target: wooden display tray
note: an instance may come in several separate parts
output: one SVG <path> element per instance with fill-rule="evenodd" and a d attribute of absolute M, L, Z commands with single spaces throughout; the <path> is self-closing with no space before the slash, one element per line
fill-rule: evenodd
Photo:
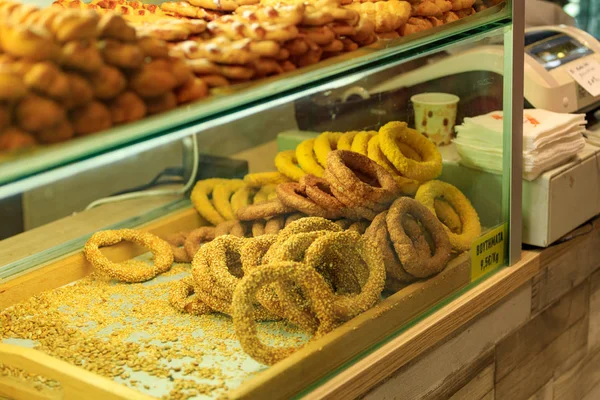
<path fill-rule="evenodd" d="M 293 355 L 244 382 L 240 387 L 228 393 L 228 397 L 241 399 L 288 398 L 296 394 L 391 335 L 419 314 L 470 282 L 470 259 L 468 253 L 463 253 L 449 263 L 443 272 L 432 278 L 412 284 L 387 298 L 371 309 L 354 318 L 318 340 L 311 342 Z M 63 386 L 63 399 L 150 399 L 145 394 L 35 350 L 0 343 L 0 359 L 3 364 L 17 368 L 58 381 Z M 81 251 L 77 251 L 0 283 L 0 311 L 41 292 L 58 288 L 87 276 L 92 269 Z M 190 208 L 164 217 L 138 228 L 143 229 L 161 236 L 174 232 L 193 229 L 202 225 L 202 221 L 195 210 Z M 10 377 L 0 377 L 0 396 L 18 399 L 48 398 L 44 393 L 24 382 Z M 105 250 L 110 259 L 121 261 L 137 256 L 146 251 L 130 243 L 122 243 Z"/>

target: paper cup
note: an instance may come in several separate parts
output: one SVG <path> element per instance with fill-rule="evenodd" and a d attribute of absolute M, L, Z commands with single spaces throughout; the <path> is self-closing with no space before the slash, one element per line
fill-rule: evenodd
<path fill-rule="evenodd" d="M 459 97 L 451 94 L 443 93 L 423 93 L 412 96 L 411 100 L 413 104 L 416 129 L 427 137 L 437 145 L 444 145 L 451 143 L 453 129 L 456 121 L 457 111 L 457 105 L 459 101 Z"/>

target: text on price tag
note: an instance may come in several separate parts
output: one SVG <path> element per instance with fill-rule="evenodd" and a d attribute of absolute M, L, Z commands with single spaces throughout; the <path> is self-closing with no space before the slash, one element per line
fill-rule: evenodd
<path fill-rule="evenodd" d="M 568 63 L 567 68 L 567 72 L 588 92 L 595 97 L 600 95 L 600 63 L 595 59 L 588 57 L 588 58 Z"/>
<path fill-rule="evenodd" d="M 505 224 L 488 232 L 473 243 L 471 250 L 471 281 L 475 280 L 503 265 L 504 263 L 507 240 L 506 234 L 507 232 L 507 225 Z"/>

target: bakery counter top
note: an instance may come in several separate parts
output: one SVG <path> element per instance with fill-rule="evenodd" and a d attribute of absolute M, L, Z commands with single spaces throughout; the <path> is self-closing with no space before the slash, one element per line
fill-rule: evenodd
<path fill-rule="evenodd" d="M 389 398 L 516 399 L 543 398 L 595 398 L 600 392 L 599 380 L 594 374 L 600 364 L 599 338 L 600 310 L 600 219 L 596 218 L 566 236 L 562 242 L 545 249 L 527 248 L 523 250 L 521 261 L 511 267 L 503 269 L 483 282 L 458 296 L 450 303 L 415 324 L 371 353 L 305 394 L 305 398 L 350 398 L 363 397 L 369 399 Z"/>

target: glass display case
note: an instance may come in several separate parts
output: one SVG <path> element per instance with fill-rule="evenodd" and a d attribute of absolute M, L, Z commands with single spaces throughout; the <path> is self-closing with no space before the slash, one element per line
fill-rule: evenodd
<path fill-rule="evenodd" d="M 275 76 L 212 88 L 210 96 L 159 114 L 71 140 L 0 153 L 0 329 L 0 396 L 22 398 L 58 396 L 112 398 L 286 398 L 303 395 L 419 320 L 496 271 L 517 261 L 520 255 L 523 76 L 523 3 L 476 1 L 463 18 L 436 23 L 444 18 L 419 16 L 405 25 L 429 21 L 431 28 L 410 35 L 378 33 L 375 42 Z M 481 46 L 490 52 L 480 71 L 456 68 L 440 74 L 429 74 L 442 59 L 465 59 L 465 51 Z M 414 19 L 420 2 L 407 5 Z"/>

